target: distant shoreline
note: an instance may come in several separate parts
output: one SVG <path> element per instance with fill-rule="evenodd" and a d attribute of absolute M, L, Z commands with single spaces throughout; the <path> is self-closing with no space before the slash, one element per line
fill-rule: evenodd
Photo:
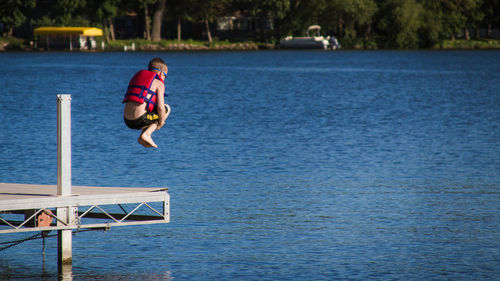
<path fill-rule="evenodd" d="M 216 41 L 210 43 L 206 41 L 186 40 L 179 41 L 174 40 L 149 41 L 142 39 L 132 39 L 128 40 L 118 40 L 112 41 L 103 48 L 99 47 L 91 51 L 229 51 L 266 50 L 280 50 L 279 45 L 271 43 L 263 43 L 250 41 L 242 42 Z M 431 48 L 425 49 L 410 49 L 413 50 L 475 50 L 500 49 L 500 39 L 493 39 L 468 40 L 445 40 Z M 17 38 L 0 38 L 0 51 L 48 51 L 43 48 L 37 48 L 32 46 L 32 42 L 26 43 L 25 39 Z M 344 50 L 391 50 L 393 49 L 373 48 L 364 49 L 359 46 L 341 48 Z M 62 49 L 52 49 L 55 51 L 70 51 Z M 99 41 L 98 46 L 101 45 Z"/>

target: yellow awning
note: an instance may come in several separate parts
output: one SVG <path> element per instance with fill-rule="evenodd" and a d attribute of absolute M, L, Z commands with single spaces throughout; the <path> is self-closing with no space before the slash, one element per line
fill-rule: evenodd
<path fill-rule="evenodd" d="M 98 28 L 90 27 L 41 27 L 34 29 L 34 35 L 46 35 L 59 36 L 72 35 L 95 36 L 102 36 L 103 34 L 102 30 Z"/>

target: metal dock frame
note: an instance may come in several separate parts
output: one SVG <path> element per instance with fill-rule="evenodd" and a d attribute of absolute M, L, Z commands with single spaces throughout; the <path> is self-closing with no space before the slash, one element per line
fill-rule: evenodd
<path fill-rule="evenodd" d="M 75 195 L 67 196 L 55 196 L 56 185 L 35 185 L 4 183 L 0 183 L 0 224 L 7 228 L 0 229 L 0 233 L 8 233 L 38 231 L 65 230 L 78 229 L 101 228 L 108 229 L 115 226 L 138 225 L 170 222 L 170 199 L 166 188 L 139 188 L 103 187 L 73 186 Z M 50 213 L 53 220 L 50 226 L 39 226 L 36 221 L 37 217 L 44 212 Z M 70 214 L 54 214 L 51 209 L 59 209 L 61 208 L 70 208 Z M 13 215 L 20 215 L 22 219 L 13 220 L 4 217 Z M 109 209 L 113 204 L 121 213 L 110 212 Z M 89 220 L 100 219 L 106 221 L 98 223 L 87 223 Z M 10 195 L 27 198 L 21 199 L 9 199 Z M 161 206 L 153 206 L 153 202 L 160 202 Z M 124 208 L 132 204 L 132 209 L 128 211 Z M 152 214 L 138 214 L 145 210 Z"/>
<path fill-rule="evenodd" d="M 72 258 L 72 231 L 76 229 L 109 228 L 113 226 L 138 225 L 170 222 L 170 198 L 166 188 L 132 188 L 72 186 L 71 171 L 71 95 L 57 95 L 57 186 L 51 185 L 39 185 L 4 183 L 0 183 L 0 226 L 0 233 L 8 233 L 58 230 L 58 262 L 60 274 L 65 275 L 64 271 L 71 270 Z M 113 213 L 104 209 L 105 205 L 113 205 L 122 212 Z M 124 208 L 124 204 L 134 204 L 133 209 L 128 211 Z M 43 214 L 47 219 L 43 226 L 40 225 L 40 218 Z M 144 209 L 153 214 L 137 214 Z M 152 206 L 160 203 L 156 202 L 162 202 L 160 207 Z M 92 220 L 92 223 L 84 223 L 88 220 Z M 19 220 L 12 220 L 13 216 Z"/>

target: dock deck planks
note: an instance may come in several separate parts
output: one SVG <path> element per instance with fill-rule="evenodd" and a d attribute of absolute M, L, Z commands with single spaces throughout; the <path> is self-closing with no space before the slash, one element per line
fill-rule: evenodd
<path fill-rule="evenodd" d="M 169 208 L 170 198 L 166 188 L 119 187 L 72 186 L 72 194 L 65 196 L 57 196 L 57 185 L 17 184 L 19 183 L 0 183 L 0 221 L 9 222 L 2 218 L 2 213 L 7 214 L 13 212 L 19 214 L 19 212 L 34 210 L 39 214 L 43 210 L 74 207 L 77 213 L 79 207 L 88 207 L 101 210 L 105 214 L 90 212 L 90 208 L 83 208 L 89 210 L 83 214 L 76 214 L 78 224 L 72 223 L 60 226 L 40 227 L 31 227 L 28 225 L 12 225 L 6 229 L 0 229 L 0 233 L 33 231 L 53 229 L 69 229 L 82 228 L 105 227 L 124 225 L 159 223 L 168 223 L 170 219 Z M 98 206 L 109 205 L 122 205 L 135 203 L 137 207 L 133 211 L 123 214 L 117 214 L 107 213 Z M 152 216 L 136 215 L 135 211 L 142 206 L 148 208 L 158 215 Z M 104 218 L 111 221 L 101 223 L 86 224 L 82 219 L 93 218 Z M 163 211 L 157 211 L 148 204 L 154 202 L 163 202 Z M 30 220 L 25 217 L 25 221 Z"/>
<path fill-rule="evenodd" d="M 143 202 L 157 202 L 164 201 L 167 195 L 166 188 L 101 187 L 83 186 L 72 186 L 72 194 L 69 196 L 57 196 L 57 185 L 51 185 L 22 184 L 8 183 L 0 183 L 0 211 L 21 210 L 41 208 L 50 208 L 70 206 L 82 206 L 108 204 L 121 204 Z"/>

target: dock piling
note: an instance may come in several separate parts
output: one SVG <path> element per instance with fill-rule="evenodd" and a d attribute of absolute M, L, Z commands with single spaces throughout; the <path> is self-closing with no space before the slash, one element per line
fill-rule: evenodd
<path fill-rule="evenodd" d="M 66 196 L 71 195 L 71 154 L 71 95 L 58 95 L 57 98 L 57 153 L 58 172 L 57 191 L 59 196 Z"/>
<path fill-rule="evenodd" d="M 72 191 L 71 172 L 71 96 L 66 94 L 57 96 L 57 172 L 58 170 L 57 193 L 58 196 L 71 196 Z M 64 265 L 72 265 L 72 231 L 70 228 L 65 230 L 58 230 L 58 264 L 60 269 Z M 57 216 L 63 220 L 56 223 L 59 225 L 68 225 L 74 221 L 75 212 L 73 207 L 69 206 L 67 207 L 61 207 L 57 208 Z"/>

